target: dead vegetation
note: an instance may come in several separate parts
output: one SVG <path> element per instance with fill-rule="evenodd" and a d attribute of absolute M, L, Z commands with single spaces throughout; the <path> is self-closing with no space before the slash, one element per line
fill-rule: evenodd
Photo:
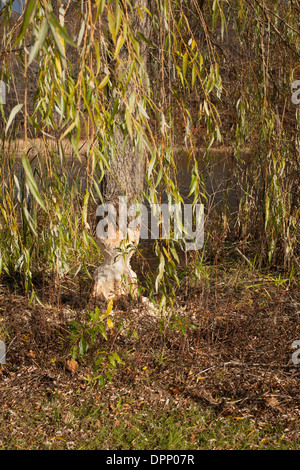
<path fill-rule="evenodd" d="M 3 284 L 1 288 L 1 324 L 7 338 L 7 363 L 0 370 L 0 423 L 2 448 L 50 448 L 68 448 L 66 443 L 73 442 L 72 446 L 88 448 L 92 438 L 84 418 L 78 429 L 65 425 L 75 417 L 74 412 L 84 406 L 90 406 L 90 421 L 97 430 L 102 417 L 107 412 L 116 427 L 124 413 L 129 420 L 145 407 L 158 416 L 163 408 L 167 414 L 180 410 L 189 418 L 189 410 L 196 406 L 200 418 L 209 413 L 215 425 L 235 420 L 250 420 L 254 433 L 271 425 L 284 430 L 284 441 L 287 448 L 293 448 L 299 441 L 299 418 L 300 408 L 299 387 L 300 369 L 292 360 L 292 344 L 299 336 L 300 299 L 298 289 L 291 283 L 279 283 L 253 273 L 236 284 L 236 272 L 227 272 L 225 282 L 211 283 L 210 289 L 201 287 L 201 283 L 190 292 L 187 300 L 178 299 L 175 311 L 161 316 L 147 300 L 120 299 L 114 306 L 112 316 L 115 326 L 119 318 L 124 321 L 125 328 L 122 333 L 115 327 L 111 329 L 107 341 L 102 339 L 82 358 L 70 359 L 69 320 L 83 318 L 84 309 L 78 300 L 56 306 L 29 305 L 23 296 L 11 292 Z M 123 362 L 112 377 L 112 381 L 102 387 L 95 378 L 99 372 L 95 366 L 95 355 L 112 349 L 119 354 Z M 196 425 L 188 447 L 195 449 L 205 446 L 218 447 L 221 442 L 201 444 L 201 427 Z M 43 422 L 41 417 L 48 409 L 53 411 L 54 402 L 60 409 L 61 418 L 50 426 L 48 418 Z M 278 436 L 268 441 L 268 448 L 280 448 L 281 443 Z M 28 418 L 31 409 L 36 416 L 39 434 Z M 112 442 L 97 442 L 97 448 L 111 448 Z M 125 439 L 124 448 L 137 448 Z M 261 447 L 248 438 L 250 448 Z M 138 335 L 126 335 L 134 329 Z M 107 429 L 108 436 L 115 433 Z M 97 413 L 92 411 L 97 404 Z"/>

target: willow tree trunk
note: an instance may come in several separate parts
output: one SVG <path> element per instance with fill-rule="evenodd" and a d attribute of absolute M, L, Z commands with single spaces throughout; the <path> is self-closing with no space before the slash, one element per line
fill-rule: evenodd
<path fill-rule="evenodd" d="M 94 295 L 108 300 L 123 295 L 136 292 L 137 278 L 130 266 L 130 259 L 139 241 L 140 231 L 138 225 L 134 230 L 128 227 L 129 222 L 127 218 L 126 225 L 121 227 L 117 220 L 116 225 L 108 223 L 107 229 L 105 233 L 97 231 L 98 243 L 104 256 L 104 262 L 95 272 Z M 114 147 L 113 156 L 110 162 L 110 172 L 105 176 L 102 191 L 104 203 L 106 207 L 114 207 L 118 215 L 120 198 L 126 198 L 128 208 L 134 203 L 141 201 L 145 170 L 145 152 L 133 144 L 134 135 L 125 135 L 120 128 L 116 127 L 114 133 Z M 151 27 L 148 14 L 142 7 L 149 8 L 149 0 L 136 0 L 136 7 L 130 14 L 130 24 L 134 37 L 139 31 L 144 37 L 149 37 Z M 120 77 L 130 59 L 125 46 L 119 56 L 119 60 L 114 70 L 115 74 Z M 146 43 L 142 42 L 140 48 L 144 71 L 147 71 L 148 52 Z M 135 88 L 135 83 L 128 83 L 126 93 L 127 98 L 131 96 Z M 137 11 L 145 13 L 140 15 Z M 105 215 L 104 209 L 101 216 Z"/>

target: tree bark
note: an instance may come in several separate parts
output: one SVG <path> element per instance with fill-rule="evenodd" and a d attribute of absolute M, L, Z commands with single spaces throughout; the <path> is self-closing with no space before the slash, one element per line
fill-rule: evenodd
<path fill-rule="evenodd" d="M 108 224 L 106 234 L 98 233 L 98 243 L 104 256 L 104 262 L 95 272 L 94 295 L 108 300 L 122 295 L 135 294 L 137 285 L 137 278 L 130 266 L 130 259 L 139 241 L 139 226 L 134 230 L 129 229 L 127 219 L 127 226 L 121 230 L 119 225 Z M 124 135 L 120 128 L 116 128 L 114 135 L 115 149 L 114 156 L 110 163 L 110 171 L 105 177 L 102 191 L 104 203 L 111 205 L 118 211 L 119 197 L 126 197 L 128 209 L 131 204 L 141 201 L 145 170 L 145 153 L 135 148 L 132 137 Z M 149 37 L 151 27 L 148 15 L 143 9 L 143 19 L 138 14 L 138 7 L 149 7 L 149 0 L 136 0 L 135 7 L 131 14 L 131 27 L 135 36 L 140 31 L 145 37 Z M 124 66 L 128 65 L 129 55 L 125 47 L 121 54 L 119 64 L 115 67 L 115 72 L 118 76 L 122 73 Z M 143 42 L 141 46 L 141 53 L 145 69 L 147 70 L 148 51 Z M 134 90 L 135 84 L 131 82 L 126 90 L 128 98 Z"/>

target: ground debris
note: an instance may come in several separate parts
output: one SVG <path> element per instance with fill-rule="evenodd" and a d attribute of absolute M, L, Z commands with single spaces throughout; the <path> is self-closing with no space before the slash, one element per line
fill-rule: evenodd
<path fill-rule="evenodd" d="M 162 316 L 148 299 L 129 301 L 114 305 L 113 320 L 124 319 L 124 334 L 113 333 L 108 340 L 108 346 L 116 348 L 124 362 L 113 377 L 104 387 L 87 379 L 93 375 L 92 366 L 86 361 L 70 359 L 70 345 L 67 340 L 68 325 L 71 320 L 82 315 L 82 311 L 63 306 L 61 310 L 36 305 L 28 307 L 28 302 L 21 296 L 5 295 L 1 298 L 0 317 L 9 334 L 7 363 L 0 368 L 0 426 L 3 445 L 7 447 L 12 435 L 2 429 L 14 428 L 14 438 L 23 439 L 25 434 L 41 441 L 40 448 L 76 448 L 76 442 L 82 438 L 80 419 L 70 410 L 102 406 L 114 421 L 116 430 L 123 425 L 122 415 L 142 413 L 146 406 L 154 410 L 187 410 L 198 405 L 203 411 L 212 410 L 218 420 L 226 419 L 253 422 L 258 430 L 272 423 L 284 427 L 286 439 L 295 442 L 300 414 L 299 382 L 300 368 L 292 362 L 292 342 L 297 339 L 299 300 L 293 291 L 286 296 L 283 289 L 270 289 L 268 297 L 259 292 L 247 293 L 245 303 L 241 302 L 242 291 L 234 297 L 221 290 L 217 297 L 191 295 L 187 301 L 179 298 L 175 313 L 167 312 Z M 33 425 L 32 418 L 42 412 L 46 423 L 39 422 L 38 426 Z M 102 426 L 101 416 L 94 412 L 98 428 Z M 125 334 L 129 330 L 135 328 L 139 337 Z M 191 433 L 191 443 L 198 442 L 194 429 Z M 90 424 L 87 420 L 85 432 L 87 437 Z M 55 408 L 53 403 L 59 404 L 59 413 Z"/>

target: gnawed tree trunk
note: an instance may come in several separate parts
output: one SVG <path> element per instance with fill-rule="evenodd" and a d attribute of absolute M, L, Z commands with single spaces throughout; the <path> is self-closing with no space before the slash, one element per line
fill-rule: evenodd
<path fill-rule="evenodd" d="M 140 231 L 138 226 L 133 230 L 128 227 L 129 221 L 127 218 L 127 224 L 120 227 L 117 220 L 116 225 L 108 223 L 106 234 L 98 233 L 97 241 L 104 256 L 104 262 L 94 273 L 95 284 L 93 294 L 97 297 L 101 297 L 107 300 L 123 295 L 136 294 L 137 280 L 136 275 L 130 266 L 130 260 L 139 241 Z M 135 203 L 140 202 L 143 188 L 145 169 L 145 154 L 143 149 L 133 143 L 134 135 L 125 135 L 119 126 L 114 129 L 114 147 L 110 164 L 110 171 L 105 175 L 102 191 L 104 204 L 112 205 L 118 214 L 119 198 L 125 196 L 128 208 Z M 149 8 L 149 0 L 137 0 L 134 10 L 130 13 L 130 20 L 131 30 L 136 38 L 139 31 L 144 37 L 149 37 L 150 29 L 150 19 L 143 7 Z M 125 47 L 119 55 L 119 59 L 114 71 L 119 78 L 128 64 L 129 54 Z M 140 49 L 145 71 L 147 70 L 148 53 L 146 43 L 141 43 Z M 127 101 L 135 90 L 135 84 L 132 82 L 127 85 L 126 93 Z M 143 15 L 138 14 L 138 10 L 143 13 Z"/>

